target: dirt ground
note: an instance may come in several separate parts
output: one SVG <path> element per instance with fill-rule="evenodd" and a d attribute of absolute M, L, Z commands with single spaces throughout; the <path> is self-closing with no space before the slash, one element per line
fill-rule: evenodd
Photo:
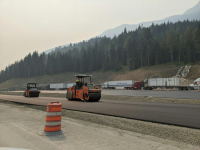
<path fill-rule="evenodd" d="M 23 105 L 16 103 L 1 101 L 0 99 L 0 113 L 1 111 L 0 120 L 0 147 L 6 147 L 23 148 L 35 150 L 57 149 L 62 150 L 72 149 L 75 150 L 84 149 L 91 150 L 95 149 L 104 150 L 138 149 L 145 150 L 159 150 L 172 149 L 177 150 L 182 149 L 189 150 L 196 150 L 200 148 L 200 144 L 198 139 L 200 139 L 200 134 L 199 130 L 163 125 L 158 124 L 120 118 L 92 114 L 66 110 L 62 110 L 62 120 L 61 124 L 64 134 L 55 136 L 43 136 L 39 134 L 44 130 L 46 111 L 46 107 L 31 105 Z M 126 130 L 127 126 L 134 131 Z"/>
<path fill-rule="evenodd" d="M 169 66 L 163 65 L 155 65 L 157 66 L 145 67 L 135 70 L 131 71 L 127 71 L 123 74 L 118 75 L 114 76 L 113 77 L 113 81 L 124 80 L 130 80 L 143 81 L 144 79 L 151 78 L 168 78 L 176 75 L 177 72 L 180 67 L 181 66 L 171 65 L 167 65 Z"/>
<path fill-rule="evenodd" d="M 192 66 L 189 73 L 186 78 L 187 79 L 192 80 L 193 79 L 194 80 L 198 78 L 200 78 L 200 65 L 192 65 Z"/>

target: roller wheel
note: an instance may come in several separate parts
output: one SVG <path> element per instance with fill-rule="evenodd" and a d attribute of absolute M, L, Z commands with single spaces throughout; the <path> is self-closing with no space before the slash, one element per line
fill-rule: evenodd
<path fill-rule="evenodd" d="M 87 94 L 83 94 L 83 97 L 84 101 L 89 101 L 85 99 L 89 96 Z"/>
<path fill-rule="evenodd" d="M 69 101 L 73 100 L 73 91 L 71 89 L 68 93 L 67 91 L 66 97 Z"/>
<path fill-rule="evenodd" d="M 25 92 L 24 92 L 23 96 L 26 97 Z"/>

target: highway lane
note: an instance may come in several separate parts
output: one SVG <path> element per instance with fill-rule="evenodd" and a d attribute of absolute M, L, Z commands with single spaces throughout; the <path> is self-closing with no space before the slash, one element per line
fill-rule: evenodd
<path fill-rule="evenodd" d="M 157 90 L 125 90 L 107 90 L 103 89 L 102 92 L 102 94 L 107 95 L 117 95 L 134 96 L 150 96 L 154 97 L 169 98 L 173 98 L 190 99 L 200 99 L 200 92 L 196 91 L 175 91 Z M 66 90 L 41 90 L 42 93 L 61 93 L 65 94 L 66 92 Z M 10 91 L 13 92 L 25 92 L 23 91 Z"/>
<path fill-rule="evenodd" d="M 199 99 L 200 101 L 200 92 L 196 91 L 161 91 L 163 90 L 158 91 L 150 90 L 151 91 L 147 90 L 102 90 L 102 94 L 107 95 L 117 95 L 134 96 L 149 96 L 156 97 L 169 98 L 173 98 L 190 99 Z"/>
<path fill-rule="evenodd" d="M 35 98 L 27 98 L 20 96 L 0 95 L 0 99 L 5 100 L 31 104 L 42 105 L 46 106 L 49 102 L 58 101 L 62 103 L 62 107 L 66 109 L 75 110 L 94 113 L 106 115 L 135 119 L 146 121 L 161 123 L 174 125 L 187 127 L 196 128 L 200 129 L 200 105 L 192 104 L 184 104 L 162 103 L 139 102 L 116 101 L 114 100 L 101 100 L 98 102 L 93 102 L 71 101 L 66 100 L 68 99 L 62 98 L 43 97 Z"/>

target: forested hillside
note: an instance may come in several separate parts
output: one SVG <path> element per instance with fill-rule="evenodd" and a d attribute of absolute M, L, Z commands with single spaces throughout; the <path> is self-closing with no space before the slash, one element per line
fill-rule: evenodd
<path fill-rule="evenodd" d="M 140 26 L 134 31 L 127 32 L 126 29 L 117 37 L 111 38 L 104 37 L 96 39 L 93 45 L 91 45 L 87 42 L 79 43 L 79 46 L 75 45 L 69 45 L 68 50 L 60 48 L 62 52 L 58 52 L 46 55 L 44 53 L 40 55 L 36 52 L 29 54 L 23 59 L 7 67 L 0 74 L 0 83 L 12 78 L 32 77 L 34 76 L 49 75 L 66 72 L 81 72 L 79 73 L 92 72 L 98 70 L 106 71 L 109 70 L 120 70 L 122 65 L 127 66 L 130 71 L 142 67 L 149 66 L 171 62 L 177 62 L 186 64 L 197 63 L 200 59 L 200 21 L 191 21 L 193 22 L 188 21 L 173 23 L 166 23 L 159 25 L 155 25 L 153 24 L 148 28 Z M 81 48 L 79 48 L 81 44 Z"/>

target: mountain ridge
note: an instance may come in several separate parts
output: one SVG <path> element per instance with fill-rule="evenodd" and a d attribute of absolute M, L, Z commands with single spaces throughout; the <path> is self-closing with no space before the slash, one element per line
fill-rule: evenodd
<path fill-rule="evenodd" d="M 165 19 L 151 21 L 143 22 L 136 24 L 124 24 L 117 26 L 117 27 L 106 30 L 100 34 L 95 37 L 102 37 L 104 36 L 112 38 L 115 36 L 117 36 L 123 32 L 126 27 L 127 32 L 128 31 L 131 31 L 137 29 L 139 26 L 148 27 L 152 25 L 154 22 L 154 25 L 158 25 L 164 23 L 170 22 L 175 23 L 175 22 L 187 20 L 187 19 L 191 21 L 194 20 L 200 20 L 200 0 L 196 5 L 191 8 L 190 8 L 183 13 L 184 14 L 179 15 L 175 15 L 164 18 Z M 56 48 L 60 46 L 57 46 L 57 47 L 43 51 L 42 53 L 45 52 L 47 54 L 53 52 L 51 51 L 55 51 Z M 60 45 L 63 46 L 67 46 L 70 44 L 66 44 L 64 45 Z"/>
<path fill-rule="evenodd" d="M 200 0 L 195 6 L 189 9 L 182 14 L 190 14 L 198 12 L 200 12 Z"/>
<path fill-rule="evenodd" d="M 150 21 L 138 23 L 139 24 L 123 24 L 111 29 L 109 29 L 105 31 L 96 37 L 108 36 L 106 37 L 111 37 L 111 38 L 120 34 L 123 32 L 123 31 L 125 27 L 127 31 L 129 31 L 137 29 L 140 26 L 138 25 L 143 25 L 143 27 L 149 27 L 153 23 L 158 25 L 165 22 L 165 23 L 170 22 L 175 23 L 175 22 L 187 20 L 187 19 L 191 21 L 192 20 L 200 20 L 200 0 L 195 6 L 185 11 L 182 15 L 178 15 L 170 16 L 166 18 L 159 20 Z"/>

